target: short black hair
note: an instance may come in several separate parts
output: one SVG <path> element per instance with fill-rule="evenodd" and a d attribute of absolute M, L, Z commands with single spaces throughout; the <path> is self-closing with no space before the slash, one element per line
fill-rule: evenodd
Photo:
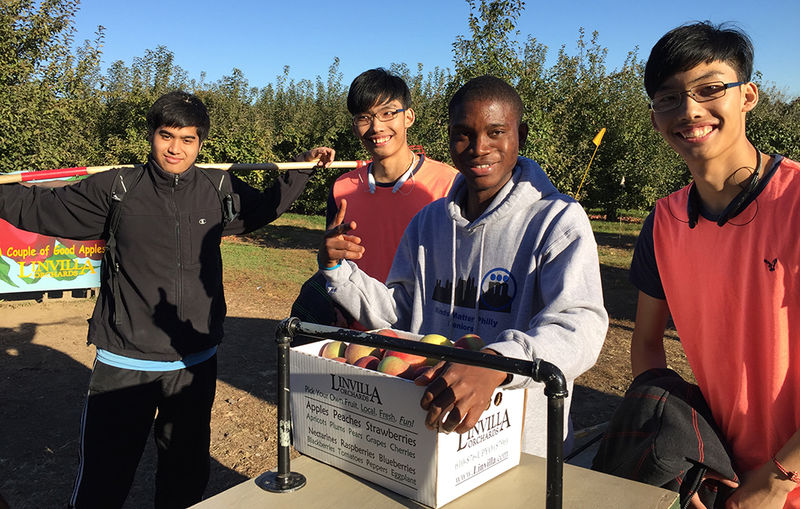
<path fill-rule="evenodd" d="M 743 31 L 728 23 L 715 25 L 708 21 L 704 21 L 680 26 L 671 30 L 658 41 L 652 49 L 645 68 L 644 82 L 648 96 L 652 99 L 654 95 L 667 79 L 677 73 L 687 71 L 702 63 L 709 63 L 717 61 L 730 65 L 735 71 L 739 81 L 747 82 L 751 80 L 754 52 L 751 40 Z"/>
<path fill-rule="evenodd" d="M 383 68 L 376 68 L 365 71 L 355 78 L 351 84 L 347 99 L 347 109 L 353 116 L 367 111 L 375 105 L 394 100 L 399 100 L 403 108 L 407 109 L 411 107 L 412 101 L 410 90 L 404 80 Z"/>
<path fill-rule="evenodd" d="M 148 111 L 146 117 L 148 128 L 148 137 L 152 137 L 156 130 L 161 126 L 174 127 L 195 127 L 201 143 L 207 138 L 210 128 L 210 119 L 206 107 L 198 97 L 183 91 L 174 91 L 163 95 L 157 99 Z"/>
<path fill-rule="evenodd" d="M 488 75 L 484 75 L 470 80 L 459 88 L 450 101 L 448 107 L 448 113 L 451 118 L 457 105 L 471 101 L 475 101 L 494 100 L 501 101 L 511 106 L 517 118 L 518 123 L 521 123 L 523 112 L 523 104 L 521 99 L 515 88 L 503 80 L 494 76 Z"/>

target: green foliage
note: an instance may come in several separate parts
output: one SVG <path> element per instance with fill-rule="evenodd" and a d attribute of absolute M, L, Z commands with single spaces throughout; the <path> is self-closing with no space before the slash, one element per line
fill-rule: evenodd
<path fill-rule="evenodd" d="M 339 161 L 369 158 L 352 131 L 338 58 L 331 63 L 326 76 L 296 81 L 290 78 L 289 67 L 271 83 L 261 88 L 252 86 L 239 68 L 212 83 L 190 79 L 167 48 L 161 45 L 126 63 L 118 60 L 101 73 L 102 26 L 93 40 L 73 45 L 74 23 L 79 0 L 2 0 L 0 12 L 0 171 L 30 170 L 79 165 L 100 165 L 143 161 L 149 153 L 144 113 L 161 94 L 178 88 L 197 94 L 208 107 L 213 126 L 199 157 L 200 162 L 247 162 L 285 161 L 310 148 L 323 145 L 335 147 Z M 548 49 L 531 34 L 521 35 L 517 25 L 526 5 L 522 0 L 466 0 L 470 9 L 467 34 L 457 36 L 453 44 L 453 70 L 393 63 L 389 68 L 407 81 L 417 118 L 409 133 L 409 143 L 423 146 L 428 157 L 450 162 L 447 135 L 447 102 L 458 87 L 473 77 L 490 73 L 508 81 L 518 90 L 525 106 L 523 121 L 529 125 L 529 137 L 521 153 L 538 161 L 561 192 L 575 195 L 591 159 L 595 155 L 578 197 L 585 206 L 600 210 L 613 221 L 621 209 L 649 209 L 658 198 L 684 185 L 690 179 L 684 164 L 653 130 L 642 85 L 643 63 L 634 47 L 621 67 L 609 70 L 599 33 L 579 30 L 573 51 L 562 45 L 548 66 Z M 748 118 L 748 136 L 760 149 L 800 160 L 800 99 L 788 99 L 774 87 L 760 87 L 760 103 Z M 342 170 L 318 170 L 304 193 L 293 205 L 293 212 L 324 215 L 330 185 Z M 276 174 L 262 171 L 239 175 L 255 187 L 264 187 Z M 608 130 L 596 152 L 592 139 L 603 126 Z"/>
<path fill-rule="evenodd" d="M 795 160 L 800 159 L 800 98 L 795 98 L 792 102 L 787 102 L 781 93 L 773 87 L 761 87 L 759 91 L 759 103 L 749 115 L 747 126 L 747 133 L 750 140 L 761 150 L 768 153 L 779 153 Z"/>
<path fill-rule="evenodd" d="M 454 45 L 454 59 L 458 75 L 454 81 L 461 83 L 477 75 L 494 74 L 507 80 L 515 86 L 525 105 L 523 120 L 529 127 L 528 141 L 521 153 L 538 161 L 556 186 L 563 192 L 574 196 L 586 174 L 579 198 L 587 207 L 601 207 L 612 221 L 620 208 L 649 208 L 654 201 L 688 181 L 687 173 L 678 158 L 651 128 L 647 100 L 642 87 L 643 63 L 638 59 L 636 50 L 631 51 L 622 68 L 609 71 L 605 64 L 607 51 L 599 42 L 599 34 L 595 31 L 588 42 L 583 28 L 579 29 L 576 54 L 570 54 L 565 45 L 559 49 L 555 64 L 548 68 L 546 62 L 548 48 L 531 37 L 523 44 L 517 39 L 516 23 L 523 6 L 522 2 L 482 0 L 478 5 L 471 1 L 470 27 L 472 38 L 459 37 Z M 604 127 L 608 129 L 588 172 L 587 167 L 596 148 L 591 139 Z"/>
<path fill-rule="evenodd" d="M 10 279 L 9 274 L 12 269 L 10 265 L 0 256 L 0 282 L 1 282 L 12 287 L 17 287 L 17 285 Z"/>
<path fill-rule="evenodd" d="M 448 87 L 452 80 L 452 76 L 448 70 L 436 67 L 433 71 L 425 74 L 422 63 L 418 63 L 416 74 L 412 74 L 408 67 L 404 64 L 393 64 L 389 70 L 403 78 L 409 87 L 412 97 L 412 106 L 416 113 L 415 123 L 408 131 L 409 145 L 421 145 L 424 149 L 426 155 L 436 160 L 450 162 L 450 157 L 447 136 L 447 101 L 449 100 Z"/>
<path fill-rule="evenodd" d="M 474 77 L 490 74 L 509 81 L 516 82 L 519 76 L 517 72 L 519 64 L 519 45 L 516 40 L 509 38 L 509 34 L 520 35 L 516 28 L 517 22 L 524 8 L 524 2 L 520 0 L 482 0 L 476 5 L 475 0 L 466 0 L 470 7 L 468 22 L 471 34 L 471 39 L 458 35 L 453 45 L 455 72 L 462 83 Z"/>
<path fill-rule="evenodd" d="M 72 23 L 77 7 L 77 0 L 49 0 L 38 2 L 30 0 L 6 0 L 0 4 L 0 134 L 0 169 L 5 171 L 45 169 L 61 164 L 79 164 L 91 156 L 95 148 L 91 134 L 92 122 L 98 111 L 96 94 L 97 78 L 96 69 L 99 64 L 102 30 L 98 30 L 97 39 L 92 43 L 87 42 L 73 54 L 71 50 L 73 33 Z"/>

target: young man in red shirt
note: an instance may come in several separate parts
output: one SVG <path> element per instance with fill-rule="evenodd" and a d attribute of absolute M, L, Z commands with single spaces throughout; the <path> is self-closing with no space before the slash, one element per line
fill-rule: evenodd
<path fill-rule="evenodd" d="M 366 249 L 364 256 L 356 262 L 362 270 L 375 279 L 385 282 L 402 235 L 414 215 L 426 205 L 446 195 L 457 173 L 455 169 L 445 164 L 414 153 L 408 146 L 407 131 L 414 123 L 415 119 L 410 90 L 403 80 L 384 69 L 378 68 L 365 71 L 353 80 L 348 94 L 347 107 L 353 116 L 352 131 L 373 158 L 368 166 L 345 173 L 336 180 L 329 195 L 327 210 L 327 224 L 331 224 L 342 203 L 346 202 L 347 220 L 357 219 L 360 237 Z M 292 315 L 306 321 L 329 324 L 349 325 L 350 319 L 331 303 L 326 294 L 321 277 L 317 274 L 306 283 L 292 309 Z"/>
<path fill-rule="evenodd" d="M 793 475 L 800 468 L 800 347 L 797 337 L 800 329 L 800 255 L 793 232 L 800 231 L 800 165 L 777 154 L 764 154 L 749 141 L 745 130 L 747 113 L 758 105 L 758 88 L 751 81 L 753 50 L 750 40 L 740 31 L 697 22 L 671 30 L 653 47 L 645 71 L 645 86 L 650 97 L 652 125 L 686 162 L 694 182 L 659 201 L 642 228 L 631 267 L 631 280 L 640 291 L 631 349 L 633 376 L 653 368 L 666 368 L 663 334 L 668 315 L 672 316 L 695 378 L 729 447 L 742 481 L 725 507 L 750 508 L 800 508 L 799 475 Z"/>

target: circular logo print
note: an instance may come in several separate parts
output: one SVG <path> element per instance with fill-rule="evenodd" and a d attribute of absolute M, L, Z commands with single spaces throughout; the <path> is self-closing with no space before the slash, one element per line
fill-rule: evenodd
<path fill-rule="evenodd" d="M 497 311 L 509 311 L 511 304 L 516 293 L 516 283 L 512 275 L 508 270 L 501 268 L 495 268 L 488 272 L 484 277 L 481 283 L 480 305 L 482 309 Z"/>

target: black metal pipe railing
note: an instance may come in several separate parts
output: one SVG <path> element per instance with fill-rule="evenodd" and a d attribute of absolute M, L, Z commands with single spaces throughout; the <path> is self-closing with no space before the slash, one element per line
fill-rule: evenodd
<path fill-rule="evenodd" d="M 289 389 L 290 385 L 289 354 L 290 346 L 293 335 L 287 323 L 294 318 L 285 320 L 281 323 L 276 331 L 277 355 L 277 411 L 278 415 L 277 430 L 278 440 L 277 451 L 278 467 L 277 472 L 269 471 L 259 476 L 255 481 L 258 486 L 267 491 L 280 493 L 292 492 L 301 488 L 306 485 L 306 478 L 302 474 L 291 472 L 290 463 L 291 429 L 290 396 Z"/>
<path fill-rule="evenodd" d="M 566 380 L 559 367 L 539 359 L 528 361 L 398 338 L 305 322 L 289 317 L 280 323 L 276 331 L 278 374 L 278 472 L 267 472 L 255 480 L 262 489 L 277 492 L 295 491 L 305 485 L 305 477 L 290 470 L 291 424 L 289 382 L 289 349 L 292 338 L 300 334 L 320 339 L 336 340 L 415 354 L 446 361 L 467 364 L 525 376 L 545 384 L 544 392 L 548 399 L 547 414 L 547 434 L 546 509 L 560 509 L 562 504 L 564 401 L 568 394 Z"/>

